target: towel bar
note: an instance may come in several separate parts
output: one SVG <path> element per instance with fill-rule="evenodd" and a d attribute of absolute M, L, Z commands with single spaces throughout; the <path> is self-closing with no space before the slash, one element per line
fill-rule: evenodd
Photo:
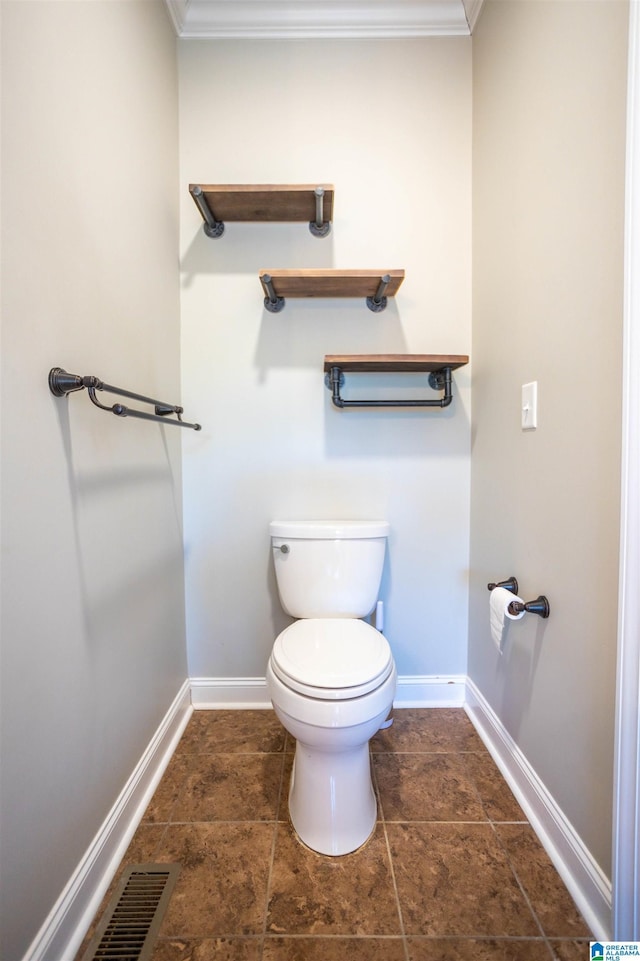
<path fill-rule="evenodd" d="M 443 390 L 443 395 L 438 399 L 433 398 L 423 399 L 370 399 L 346 400 L 341 395 L 340 390 L 344 383 L 344 375 L 340 366 L 331 366 L 325 377 L 325 385 L 332 393 L 332 401 L 335 407 L 342 408 L 367 407 L 371 408 L 406 407 L 438 407 L 443 408 L 449 406 L 452 400 L 452 375 L 450 365 L 439 370 L 430 372 L 428 376 L 429 386 L 434 389 Z M 386 297 L 381 299 L 386 302 Z"/>
<path fill-rule="evenodd" d="M 165 403 L 121 388 L 106 384 L 94 376 L 85 376 L 70 374 L 60 367 L 54 367 L 49 371 L 48 382 L 51 393 L 59 397 L 86 388 L 91 401 L 96 406 L 103 410 L 110 411 L 120 417 L 131 417 L 155 421 L 193 429 L 197 431 L 201 430 L 201 424 L 182 422 L 183 407 Z M 105 391 L 146 403 L 154 407 L 154 414 L 129 408 L 119 403 L 109 406 L 102 404 L 96 397 L 96 390 Z M 172 414 L 176 414 L 176 419 L 171 419 Z"/>

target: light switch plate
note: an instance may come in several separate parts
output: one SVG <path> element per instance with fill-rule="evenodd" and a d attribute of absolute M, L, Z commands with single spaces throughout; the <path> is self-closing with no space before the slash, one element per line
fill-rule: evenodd
<path fill-rule="evenodd" d="M 522 430 L 533 430 L 537 429 L 537 381 L 522 385 L 521 404 L 521 424 Z"/>

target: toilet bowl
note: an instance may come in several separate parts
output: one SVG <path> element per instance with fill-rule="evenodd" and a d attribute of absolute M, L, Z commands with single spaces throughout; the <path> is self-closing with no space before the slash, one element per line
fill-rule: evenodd
<path fill-rule="evenodd" d="M 376 604 L 388 527 L 386 522 L 272 522 L 271 531 L 277 582 L 283 608 L 298 619 L 276 638 L 267 667 L 267 686 L 275 712 L 288 732 L 297 740 L 289 796 L 289 812 L 294 829 L 306 845 L 319 853 L 336 856 L 348 853 L 363 845 L 375 827 L 377 810 L 370 772 L 369 741 L 389 716 L 396 688 L 397 674 L 390 647 L 382 634 L 362 619 Z"/>

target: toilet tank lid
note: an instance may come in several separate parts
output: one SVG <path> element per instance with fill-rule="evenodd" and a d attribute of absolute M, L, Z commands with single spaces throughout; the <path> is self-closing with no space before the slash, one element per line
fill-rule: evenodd
<path fill-rule="evenodd" d="M 297 521 L 277 520 L 272 521 L 269 526 L 270 536 L 305 539 L 350 539 L 387 537 L 389 532 L 389 522 L 381 520 L 301 520 Z"/>

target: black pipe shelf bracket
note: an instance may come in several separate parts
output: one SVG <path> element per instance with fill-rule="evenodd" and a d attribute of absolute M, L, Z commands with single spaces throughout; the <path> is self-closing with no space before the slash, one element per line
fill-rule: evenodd
<path fill-rule="evenodd" d="M 49 371 L 48 382 L 51 393 L 58 397 L 86 389 L 91 402 L 102 410 L 109 411 L 120 417 L 131 417 L 175 425 L 200 431 L 202 426 L 197 423 L 190 423 L 182 420 L 183 407 L 169 404 L 117 387 L 105 383 L 94 376 L 83 376 L 69 373 L 59 367 L 54 367 Z M 96 391 L 104 391 L 129 398 L 154 407 L 154 413 L 133 409 L 119 403 L 109 406 L 103 404 L 97 399 Z"/>
<path fill-rule="evenodd" d="M 316 185 L 213 185 L 189 184 L 189 191 L 204 221 L 203 230 L 207 237 L 218 238 L 224 234 L 225 222 L 307 222 L 311 235 L 321 238 L 330 234 L 333 215 L 334 186 L 330 184 Z"/>
<path fill-rule="evenodd" d="M 270 273 L 264 271 L 260 276 L 260 280 L 265 294 L 264 301 L 265 309 L 271 313 L 277 313 L 284 309 L 285 305 L 285 298 L 276 294 L 273 285 L 273 279 Z"/>
<path fill-rule="evenodd" d="M 331 391 L 333 405 L 340 409 L 359 407 L 371 408 L 382 407 L 433 407 L 444 408 L 450 405 L 452 398 L 452 371 L 468 363 L 469 358 L 465 355 L 327 355 L 324 362 L 325 378 L 325 385 Z M 440 398 L 413 399 L 365 399 L 349 400 L 342 397 L 341 390 L 345 382 L 344 371 L 363 372 L 427 372 L 430 388 L 444 392 Z"/>
<path fill-rule="evenodd" d="M 214 239 L 221 237 L 226 229 L 223 221 L 217 221 L 202 189 L 200 185 L 190 185 L 190 191 L 194 201 L 200 212 L 204 221 L 203 226 L 203 230 L 207 237 Z"/>
<path fill-rule="evenodd" d="M 508 606 L 508 612 L 513 615 L 525 612 L 536 614 L 545 619 L 549 617 L 550 611 L 550 606 L 547 597 L 543 595 L 539 595 L 535 600 L 528 602 L 522 602 L 518 600 L 512 601 Z M 518 582 L 515 577 L 511 577 L 506 580 L 495 583 L 489 583 L 486 587 L 491 591 L 497 588 L 503 588 L 514 594 L 518 595 Z"/>

